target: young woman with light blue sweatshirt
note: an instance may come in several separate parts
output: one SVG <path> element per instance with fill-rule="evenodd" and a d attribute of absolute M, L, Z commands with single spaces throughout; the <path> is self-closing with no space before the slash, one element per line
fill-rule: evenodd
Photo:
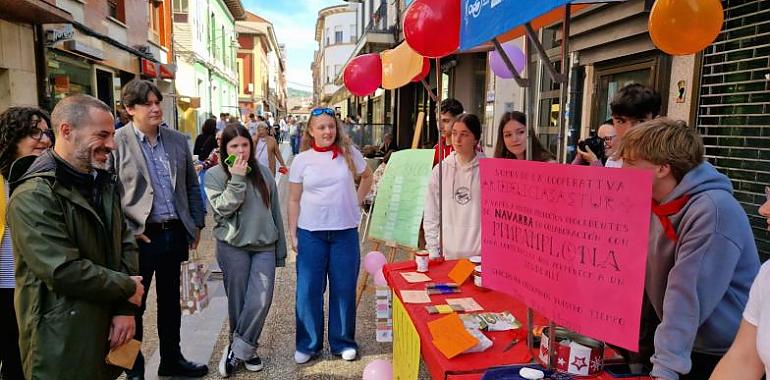
<path fill-rule="evenodd" d="M 645 292 L 650 312 L 642 315 L 642 328 L 655 332 L 652 341 L 641 339 L 640 348 L 654 344 L 651 350 L 651 378 L 670 380 L 706 380 L 734 340 L 749 296 L 749 290 L 759 268 L 759 260 L 752 230 L 745 211 L 734 197 L 731 181 L 705 160 L 703 142 L 695 129 L 687 127 L 684 122 L 661 118 L 640 124 L 626 133 L 617 152 L 625 166 L 653 171 L 653 210 L 651 218 Z M 737 372 L 733 378 L 742 378 Z"/>
<path fill-rule="evenodd" d="M 205 188 L 215 219 L 214 235 L 217 239 L 216 255 L 224 276 L 224 283 L 227 296 L 231 344 L 226 347 L 219 365 L 219 373 L 226 378 L 243 363 L 248 371 L 258 371 L 262 369 L 262 362 L 256 351 L 260 335 L 272 301 L 276 268 L 285 266 L 286 244 L 277 188 L 273 177 L 266 167 L 258 164 L 254 158 L 254 147 L 248 130 L 241 126 L 233 125 L 225 128 L 222 133 L 220 148 L 220 164 L 208 170 L 205 180 Z M 226 159 L 234 154 L 235 160 Z"/>

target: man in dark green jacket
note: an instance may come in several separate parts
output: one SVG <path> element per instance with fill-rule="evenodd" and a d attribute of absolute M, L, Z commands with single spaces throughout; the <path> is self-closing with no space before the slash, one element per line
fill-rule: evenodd
<path fill-rule="evenodd" d="M 114 144 L 114 121 L 110 109 L 98 99 L 85 95 L 76 95 L 60 101 L 52 113 L 52 126 L 56 136 L 56 146 L 33 161 L 25 172 L 24 160 L 15 162 L 11 175 L 12 194 L 9 202 L 8 217 L 17 265 L 15 298 L 24 373 L 27 379 L 114 379 L 120 374 L 120 369 L 106 364 L 105 359 L 109 349 L 127 342 L 134 336 L 135 326 L 134 316 L 144 291 L 138 272 L 137 247 L 133 235 L 127 228 L 113 176 L 103 169 Z"/>

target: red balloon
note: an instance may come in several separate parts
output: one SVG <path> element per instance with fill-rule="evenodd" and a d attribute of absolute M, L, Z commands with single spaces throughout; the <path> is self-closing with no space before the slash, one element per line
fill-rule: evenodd
<path fill-rule="evenodd" d="M 353 94 L 357 96 L 366 96 L 372 94 L 381 85 L 382 79 L 382 65 L 380 56 L 377 52 L 370 54 L 366 54 L 356 57 L 349 62 L 345 68 L 343 75 L 344 83 L 347 89 Z"/>
<path fill-rule="evenodd" d="M 430 71 L 430 61 L 428 58 L 424 58 L 423 61 L 423 66 L 421 72 L 416 75 L 411 81 L 412 82 L 419 82 L 423 79 L 426 78 Z"/>
<path fill-rule="evenodd" d="M 461 11 L 460 0 L 415 0 L 405 12 L 403 29 L 406 41 L 412 49 L 424 57 L 433 58 L 439 58 L 452 53 L 459 47 L 460 33 L 460 17 Z"/>

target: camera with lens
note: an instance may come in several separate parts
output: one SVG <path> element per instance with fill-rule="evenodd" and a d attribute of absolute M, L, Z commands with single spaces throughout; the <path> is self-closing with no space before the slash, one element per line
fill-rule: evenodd
<path fill-rule="evenodd" d="M 604 142 L 601 138 L 596 135 L 592 135 L 592 136 L 584 140 L 578 142 L 578 146 L 580 150 L 584 151 L 588 151 L 589 148 L 603 164 L 607 159 L 605 150 L 605 146 Z"/>

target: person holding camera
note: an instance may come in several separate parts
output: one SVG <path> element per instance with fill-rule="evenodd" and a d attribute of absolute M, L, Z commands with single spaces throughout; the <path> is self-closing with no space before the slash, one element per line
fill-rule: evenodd
<path fill-rule="evenodd" d="M 524 113 L 516 111 L 513 111 L 504 113 L 500 120 L 498 130 L 498 136 L 494 156 L 496 158 L 518 159 L 522 160 L 526 160 L 527 138 L 527 134 L 526 117 Z M 543 162 L 556 162 L 554 155 L 545 148 L 540 141 L 532 128 L 529 131 L 532 141 L 532 150 L 531 160 Z"/>
<path fill-rule="evenodd" d="M 608 119 L 598 127 L 596 134 L 584 140 L 578 142 L 577 153 L 571 164 L 578 165 L 604 166 L 609 157 L 614 153 L 613 148 L 616 138 L 616 131 L 614 127 L 612 119 Z"/>
<path fill-rule="evenodd" d="M 611 144 L 619 145 L 623 137 L 628 130 L 643 122 L 654 119 L 660 114 L 661 106 L 661 97 L 656 91 L 646 86 L 634 82 L 620 89 L 611 102 L 610 107 L 612 115 L 612 122 L 615 129 L 615 139 Z M 587 141 L 578 144 L 578 156 L 583 161 L 598 167 L 602 161 L 599 156 L 599 152 L 595 151 L 594 147 L 600 150 L 599 146 L 605 147 L 604 143 L 599 144 L 598 137 L 588 145 L 590 150 L 585 149 Z M 615 159 L 612 154 L 605 154 L 606 160 L 603 166 L 608 167 L 619 168 L 623 166 L 622 160 Z M 580 162 L 577 157 L 573 164 Z"/>

